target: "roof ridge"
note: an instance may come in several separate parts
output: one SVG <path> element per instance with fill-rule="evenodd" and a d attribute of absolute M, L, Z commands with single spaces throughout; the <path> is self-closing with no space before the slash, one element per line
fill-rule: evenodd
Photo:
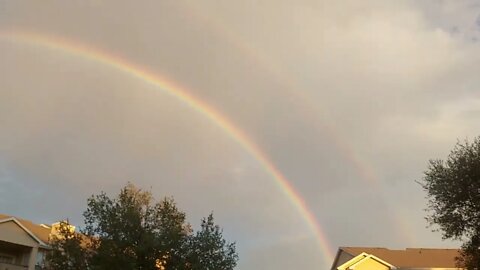
<path fill-rule="evenodd" d="M 354 256 L 356 256 L 364 252 L 368 254 L 373 255 L 397 267 L 424 268 L 438 267 L 443 268 L 454 268 L 456 264 L 455 259 L 458 255 L 460 249 L 448 248 L 417 248 L 393 249 L 373 247 L 341 247 L 340 250 Z"/>
<path fill-rule="evenodd" d="M 18 222 L 23 226 L 27 228 L 29 232 L 30 232 L 44 243 L 48 243 L 50 237 L 51 229 L 47 228 L 41 224 L 34 223 L 33 221 L 25 219 L 19 218 L 13 215 L 9 215 L 3 214 L 0 213 L 0 220 L 14 219 Z"/>
<path fill-rule="evenodd" d="M 339 248 L 360 248 L 364 249 L 362 248 L 375 249 L 385 249 L 389 250 L 388 248 L 382 247 L 374 247 L 358 246 L 343 246 Z"/>
<path fill-rule="evenodd" d="M 420 250 L 418 249 L 425 250 L 459 250 L 459 248 L 438 248 L 432 247 L 434 248 L 423 247 L 419 247 L 421 248 L 407 248 L 404 250 Z"/>
<path fill-rule="evenodd" d="M 38 223 L 28 219 L 17 217 L 19 216 L 5 214 L 1 213 L 0 214 L 0 219 L 3 219 L 12 217 L 16 219 L 21 222 L 26 222 L 30 223 L 34 225 L 40 226 L 44 225 L 46 226 L 50 226 L 49 224 L 43 223 Z"/>
<path fill-rule="evenodd" d="M 358 246 L 341 246 L 340 249 L 350 249 L 348 248 L 355 249 L 379 249 L 391 251 L 398 251 L 417 250 L 458 250 L 461 248 L 446 248 L 426 247 L 407 247 L 403 249 L 392 249 L 384 247 L 376 247 Z"/>

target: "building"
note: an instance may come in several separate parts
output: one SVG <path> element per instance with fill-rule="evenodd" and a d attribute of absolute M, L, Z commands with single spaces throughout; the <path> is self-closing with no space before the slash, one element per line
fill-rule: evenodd
<path fill-rule="evenodd" d="M 385 248 L 351 247 L 340 247 L 336 255 L 331 270 L 388 270 L 392 269 L 405 270 L 427 270 L 432 269 L 439 270 L 460 269 L 456 267 L 456 259 L 459 255 L 459 249 L 436 249 L 414 248 L 408 248 L 404 250 L 392 250 Z"/>
<path fill-rule="evenodd" d="M 46 252 L 50 249 L 48 245 L 51 233 L 55 231 L 55 225 L 49 226 L 42 224 L 36 224 L 30 221 L 21 219 L 11 216 L 0 214 L 0 270 L 28 270 L 41 269 Z"/>

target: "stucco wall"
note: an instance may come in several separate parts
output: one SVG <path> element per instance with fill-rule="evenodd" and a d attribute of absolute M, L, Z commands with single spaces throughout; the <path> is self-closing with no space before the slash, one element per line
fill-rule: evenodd
<path fill-rule="evenodd" d="M 17 224 L 13 221 L 6 221 L 8 222 L 0 223 L 0 241 L 3 241 L 31 247 L 38 246 L 38 242 L 36 241 L 26 232 Z"/>
<path fill-rule="evenodd" d="M 375 260 L 371 259 L 366 259 L 355 265 L 355 270 L 389 270 L 390 268 L 388 266 L 381 263 Z"/>

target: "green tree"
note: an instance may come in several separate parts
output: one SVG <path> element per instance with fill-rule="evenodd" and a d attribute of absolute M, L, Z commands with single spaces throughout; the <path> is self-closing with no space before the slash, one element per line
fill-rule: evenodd
<path fill-rule="evenodd" d="M 474 140 L 472 144 L 467 141 L 461 143 L 459 141 L 450 153 L 445 161 L 440 159 L 430 160 L 428 169 L 424 174 L 421 184 L 423 188 L 427 193 L 429 215 L 426 217 L 430 225 L 435 225 L 440 232 L 441 230 L 443 239 L 451 239 L 463 241 L 461 253 L 457 260 L 459 266 L 469 269 L 480 269 L 480 137 Z"/>
<path fill-rule="evenodd" d="M 238 257 L 235 251 L 235 245 L 232 243 L 228 244 L 222 237 L 222 231 L 219 226 L 214 224 L 213 214 L 210 215 L 202 220 L 201 229 L 194 235 L 190 236 L 188 243 L 187 254 L 187 260 L 189 265 L 188 269 L 194 270 L 215 269 L 232 269 L 235 267 Z"/>
<path fill-rule="evenodd" d="M 138 269 L 143 270 L 152 269 L 185 270 L 194 269 L 225 270 L 234 269 L 238 259 L 234 244 L 228 243 L 224 240 L 220 228 L 213 223 L 213 219 L 211 215 L 202 222 L 201 230 L 195 233 L 187 222 L 185 213 L 179 210 L 172 198 L 166 198 L 160 201 L 155 201 L 151 193 L 137 188 L 131 184 L 127 184 L 116 198 L 110 198 L 104 193 L 90 197 L 87 202 L 87 209 L 84 214 L 86 228 L 81 233 L 88 240 L 73 246 L 75 250 L 79 248 L 84 252 L 88 268 L 93 270 L 114 269 L 123 270 Z M 69 256 L 55 256 L 56 260 L 64 262 L 71 260 Z M 58 253 L 60 249 L 55 248 L 48 261 L 52 263 L 54 255 Z M 65 243 L 67 238 L 63 238 Z"/>
<path fill-rule="evenodd" d="M 52 250 L 47 255 L 46 259 L 48 262 L 48 269 L 53 270 L 81 270 L 88 269 L 87 260 L 88 253 L 83 244 L 85 241 L 84 237 L 80 234 L 75 232 L 68 220 L 60 222 L 56 228 L 56 233 L 51 235 L 50 244 Z"/>

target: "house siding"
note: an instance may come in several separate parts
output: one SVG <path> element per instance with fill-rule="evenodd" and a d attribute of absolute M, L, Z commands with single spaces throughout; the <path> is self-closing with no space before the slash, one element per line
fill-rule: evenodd
<path fill-rule="evenodd" d="M 356 264 L 354 269 L 357 270 L 387 270 L 391 269 L 387 266 L 379 262 L 372 259 L 365 259 L 367 260 L 361 261 L 357 266 Z"/>
<path fill-rule="evenodd" d="M 16 244 L 29 247 L 35 247 L 39 245 L 37 241 L 36 241 L 17 224 L 13 221 L 9 221 L 0 223 L 0 241 L 2 241 Z"/>

